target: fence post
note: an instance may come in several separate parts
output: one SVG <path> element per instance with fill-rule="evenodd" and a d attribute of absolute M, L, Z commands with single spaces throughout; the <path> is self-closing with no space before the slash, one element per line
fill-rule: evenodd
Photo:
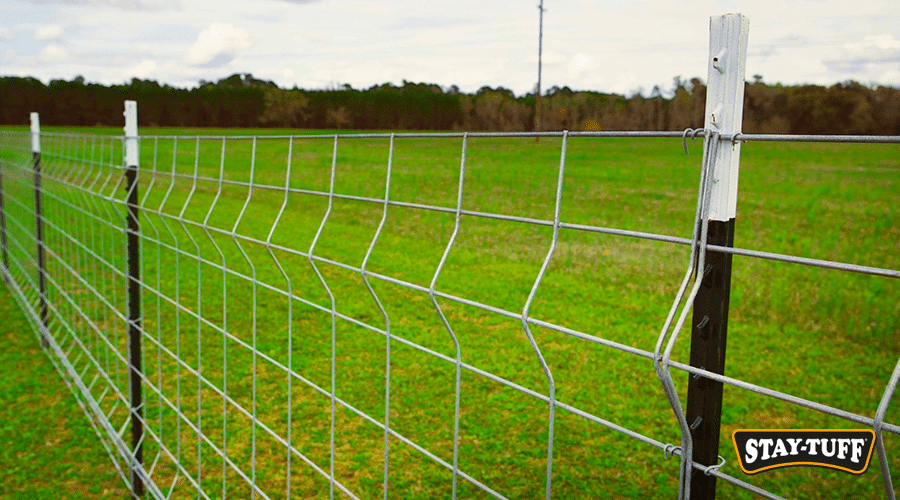
<path fill-rule="evenodd" d="M 0 247 L 2 247 L 3 276 L 6 283 L 10 280 L 9 274 L 10 270 L 9 265 L 7 241 L 5 206 L 3 195 L 3 185 L 2 164 L 2 160 L 0 160 Z"/>
<path fill-rule="evenodd" d="M 36 242 L 39 290 L 39 313 L 42 324 L 41 341 L 42 347 L 46 349 L 49 345 L 48 337 L 48 310 L 46 292 L 46 279 L 43 214 L 41 166 L 40 127 L 38 113 L 32 111 L 30 115 L 32 147 L 32 155 L 34 175 L 35 203 L 36 235 Z"/>
<path fill-rule="evenodd" d="M 144 493 L 144 485 L 138 471 L 143 465 L 142 443 L 143 439 L 143 417 L 141 371 L 141 307 L 138 198 L 137 174 L 139 157 L 138 150 L 137 101 L 125 101 L 125 143 L 126 186 L 127 192 L 127 253 L 129 278 L 128 283 L 128 318 L 129 372 L 133 461 L 131 465 L 132 471 L 132 496 L 139 499 Z"/>
<path fill-rule="evenodd" d="M 735 134 L 741 131 L 749 21 L 742 14 L 729 14 L 710 18 L 710 40 L 705 128 L 723 135 Z M 718 374 L 724 374 L 728 316 L 732 267 L 732 255 L 718 252 L 708 252 L 701 285 L 693 306 L 690 365 Z M 693 460 L 707 466 L 717 466 L 718 460 L 723 384 L 703 377 L 691 376 L 688 382 L 687 420 L 691 426 L 694 445 Z M 733 140 L 731 144 L 721 144 L 713 161 L 713 181 L 708 229 L 707 244 L 732 247 L 734 240 L 740 147 L 740 143 Z M 690 499 L 715 499 L 716 476 L 699 474 L 693 468 L 692 473 Z"/>

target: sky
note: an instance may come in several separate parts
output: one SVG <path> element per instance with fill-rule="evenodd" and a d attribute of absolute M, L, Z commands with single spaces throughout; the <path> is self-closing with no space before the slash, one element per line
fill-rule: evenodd
<path fill-rule="evenodd" d="M 310 89 L 336 88 L 344 84 L 363 89 L 380 83 L 426 82 L 473 92 L 486 85 L 507 87 L 519 95 L 533 91 L 537 80 L 539 0 L 385 0 L 378 2 L 355 0 L 0 0 L 0 76 L 32 76 L 44 81 L 81 75 L 89 82 L 108 84 L 129 82 L 132 78 L 150 79 L 178 87 L 195 87 L 201 79 L 214 81 L 236 73 L 250 73 L 283 86 Z M 647 93 L 655 86 L 671 90 L 674 77 L 706 79 L 710 16 L 732 13 L 743 13 L 750 21 L 747 80 L 758 74 L 768 83 L 829 85 L 851 79 L 869 85 L 900 86 L 900 3 L 896 0 L 696 0 L 544 0 L 542 90 L 555 86 L 624 94 Z"/>

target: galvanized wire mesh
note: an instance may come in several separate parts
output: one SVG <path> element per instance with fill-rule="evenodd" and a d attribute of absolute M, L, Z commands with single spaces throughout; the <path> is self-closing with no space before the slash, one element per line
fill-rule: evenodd
<path fill-rule="evenodd" d="M 677 158 L 683 133 L 375 134 L 291 136 L 142 136 L 139 168 L 142 314 L 143 464 L 136 463 L 128 440 L 129 408 L 125 169 L 122 137 L 42 133 L 42 214 L 34 208 L 35 172 L 27 133 L 1 132 L 0 153 L 9 284 L 92 423 L 126 483 L 135 468 L 153 498 L 408 497 L 424 496 L 567 497 L 598 491 L 613 493 L 648 477 L 591 480 L 596 470 L 634 459 L 648 464 L 635 470 L 658 475 L 656 488 L 686 489 L 693 468 L 769 498 L 780 498 L 750 480 L 693 462 L 682 409 L 685 375 L 726 383 L 734 400 L 755 394 L 875 429 L 881 473 L 889 491 L 891 460 L 881 436 L 900 432 L 886 415 L 900 375 L 898 352 L 884 352 L 894 372 L 859 379 L 875 399 L 866 412 L 742 379 L 740 369 L 728 377 L 686 364 L 686 344 L 678 339 L 699 286 L 706 252 L 727 252 L 746 258 L 897 279 L 900 270 L 865 261 L 843 262 L 760 250 L 707 246 L 705 235 L 716 146 L 735 140 L 782 140 L 777 136 L 722 137 L 706 132 L 703 160 Z M 623 138 L 668 142 L 679 178 L 666 194 L 675 200 L 658 213 L 647 183 L 603 182 L 611 190 L 630 190 L 634 206 L 603 207 L 612 197 L 589 180 L 604 173 L 592 145 Z M 40 318 L 36 227 L 39 218 L 45 231 L 47 321 Z M 617 295 L 634 292 L 643 308 L 628 311 L 626 324 L 604 318 L 630 303 Z M 641 210 L 643 215 L 617 227 L 616 211 Z M 664 459 L 681 456 L 681 467 Z M 598 279 L 597 290 L 583 284 Z"/>

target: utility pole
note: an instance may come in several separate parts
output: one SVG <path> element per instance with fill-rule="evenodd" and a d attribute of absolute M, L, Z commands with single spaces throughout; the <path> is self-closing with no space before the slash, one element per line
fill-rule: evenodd
<path fill-rule="evenodd" d="M 536 132 L 541 132 L 541 117 L 542 113 L 541 100 L 541 82 L 542 60 L 542 23 L 544 10 L 543 5 L 543 0 L 541 0 L 538 6 L 539 12 L 539 34 L 538 57 L 538 76 L 536 93 L 535 124 L 534 128 Z M 536 135 L 536 143 L 540 143 L 540 137 Z"/>

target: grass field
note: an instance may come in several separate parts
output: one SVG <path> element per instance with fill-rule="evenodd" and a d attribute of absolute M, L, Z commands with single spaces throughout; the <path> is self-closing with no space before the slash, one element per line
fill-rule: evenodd
<path fill-rule="evenodd" d="M 61 498 L 88 498 L 121 499 L 127 497 L 127 490 L 118 478 L 111 462 L 85 417 L 52 364 L 42 351 L 30 325 L 6 288 L 0 288 L 0 366 L 0 441 L 7 444 L 0 451 L 0 498 L 22 500 L 51 500 Z"/>
<path fill-rule="evenodd" d="M 308 251 L 327 211 L 328 197 L 254 188 L 220 181 L 252 183 L 328 192 L 333 140 L 295 139 L 287 177 L 288 140 L 252 140 L 228 139 L 222 163 L 222 139 L 142 141 L 140 174 L 143 241 L 145 383 L 161 389 L 168 402 L 146 386 L 146 417 L 156 437 L 145 442 L 145 459 L 152 464 L 162 441 L 184 465 L 171 498 L 196 497 L 184 474 L 191 473 L 211 497 L 222 497 L 224 469 L 213 445 L 220 448 L 272 498 L 282 497 L 289 481 L 295 498 L 328 496 L 329 482 L 295 455 L 289 461 L 285 446 L 240 412 L 239 405 L 327 472 L 330 459 L 331 400 L 309 385 L 330 389 L 333 346 L 337 397 L 378 421 L 384 421 L 387 340 L 361 323 L 384 330 L 384 318 L 356 267 L 428 288 L 455 227 L 455 214 L 390 205 L 379 239 L 365 258 L 384 214 L 384 204 L 336 198 L 314 254 L 352 268 L 318 262 L 338 312 L 356 321 L 337 320 L 332 344 L 330 298 L 306 257 L 277 248 Z M 735 256 L 726 373 L 732 377 L 871 417 L 900 353 L 900 286 L 896 280 Z M 744 144 L 735 243 L 739 247 L 894 269 L 900 268 L 900 150 L 896 145 Z M 118 172 L 65 158 L 101 158 L 100 143 L 45 138 L 45 202 L 53 329 L 64 348 L 90 353 L 112 376 L 91 389 L 118 427 L 128 414 L 124 404 L 114 407 L 111 386 L 127 393 L 127 372 L 102 339 L 126 356 L 125 324 L 109 306 L 125 311 L 124 281 L 88 255 L 93 251 L 124 271 L 124 235 L 88 214 L 122 225 L 122 209 L 82 190 L 124 199 Z M 528 316 L 651 353 L 689 260 L 686 246 L 560 228 L 558 243 Z M 685 158 L 679 140 L 569 138 L 560 216 L 563 222 L 690 237 L 699 175 L 700 141 Z M 461 371 L 458 468 L 511 499 L 543 496 L 547 454 L 548 404 L 469 370 Z M 554 376 L 557 400 L 665 443 L 679 444 L 678 428 L 650 360 L 536 326 L 530 328 Z M 676 496 L 678 460 L 665 461 L 662 451 L 557 408 L 553 460 L 554 498 Z M 463 215 L 457 238 L 435 288 L 520 315 L 551 244 L 552 227 Z M 463 209 L 552 221 L 560 159 L 560 138 L 469 138 L 463 199 Z M 879 497 L 883 492 L 877 459 L 861 477 L 824 469 L 792 468 L 746 477 L 736 464 L 730 433 L 738 428 L 860 428 L 855 424 L 732 387 L 725 387 L 720 453 L 728 462 L 723 471 L 789 498 Z M 395 340 L 390 343 L 390 428 L 446 461 L 453 462 L 455 365 Z M 544 395 L 550 387 L 519 320 L 447 299 L 437 299 L 459 341 L 461 361 Z M 390 200 L 456 208 L 461 140 L 397 138 L 393 149 Z M 338 404 L 334 422 L 336 480 L 363 499 L 382 495 L 384 431 Z M 391 333 L 454 359 L 457 351 L 427 293 L 369 277 L 390 322 Z M 389 139 L 341 139 L 338 146 L 334 192 L 359 197 L 384 198 Z M 390 438 L 390 495 L 399 498 L 450 497 L 452 473 L 401 441 Z M 1 150 L 7 209 L 22 246 L 11 249 L 17 263 L 34 259 L 25 228 L 33 228 L 31 178 L 6 166 L 25 157 Z M 153 474 L 164 491 L 177 476 L 174 462 L 162 455 Z M 247 484 L 227 467 L 225 489 L 231 498 L 249 498 Z M 896 435 L 884 435 L 894 474 L 900 469 Z M 719 498 L 749 498 L 751 494 L 719 481 Z M 460 478 L 460 498 L 487 498 L 486 493 Z M 687 362 L 690 334 L 684 332 L 672 359 Z M 89 381 L 99 375 L 84 355 L 78 357 Z M 143 130 L 142 134 L 196 134 L 196 130 Z M 688 377 L 672 371 L 684 402 Z M 12 275 L 33 281 L 34 269 L 20 267 Z M 325 309 L 284 297 L 287 290 Z M 274 131 L 203 131 L 207 133 L 250 134 Z M 900 422 L 895 402 L 885 421 Z M 290 379 L 276 362 L 304 377 Z M 85 129 L 78 132 L 118 133 L 118 129 Z M 227 386 L 228 402 L 216 390 Z"/>

